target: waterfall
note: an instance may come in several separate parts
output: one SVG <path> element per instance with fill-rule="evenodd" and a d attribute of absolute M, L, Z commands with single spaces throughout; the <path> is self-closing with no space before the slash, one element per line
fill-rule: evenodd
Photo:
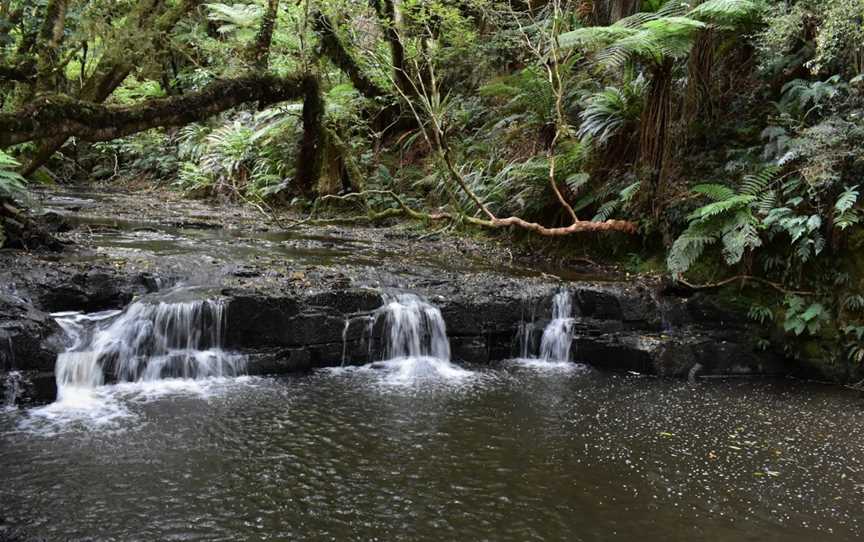
<path fill-rule="evenodd" d="M 16 404 L 17 399 L 20 392 L 21 378 L 21 373 L 18 371 L 11 371 L 6 374 L 3 389 L 4 389 L 2 403 L 0 403 L 0 407 L 4 410 L 14 409 Z"/>
<path fill-rule="evenodd" d="M 531 356 L 532 338 L 537 327 L 534 321 L 522 323 L 521 335 L 521 359 L 526 361 L 539 360 L 546 362 L 569 362 L 571 357 L 572 339 L 574 322 L 572 300 L 570 292 L 566 290 L 562 290 L 554 295 L 552 306 L 552 318 L 545 327 L 541 337 L 539 349 L 539 357 Z"/>
<path fill-rule="evenodd" d="M 427 357 L 446 361 L 450 361 L 450 347 L 446 332 L 446 326 L 440 309 L 414 294 L 400 294 L 386 297 L 384 305 L 378 310 L 378 314 L 385 317 L 384 353 L 387 359 Z"/>
<path fill-rule="evenodd" d="M 552 319 L 545 328 L 541 339 L 540 358 L 546 361 L 569 361 L 571 348 L 574 319 L 572 315 L 572 300 L 569 291 L 563 290 L 554 295 L 553 303 Z"/>
<path fill-rule="evenodd" d="M 222 300 L 158 301 L 144 299 L 133 303 L 123 311 L 106 311 L 93 314 L 61 313 L 53 315 L 72 343 L 65 352 L 59 355 L 55 371 L 60 399 L 65 388 L 94 388 L 104 384 L 106 375 L 119 382 L 151 381 L 166 378 L 180 378 L 193 379 L 210 377 L 235 376 L 245 371 L 245 357 L 223 351 L 223 335 L 225 304 Z"/>
<path fill-rule="evenodd" d="M 399 383 L 410 383 L 422 378 L 460 378 L 472 373 L 450 363 L 451 352 L 444 319 L 439 308 L 414 293 L 385 294 L 383 305 L 368 316 L 367 335 L 369 339 L 370 359 L 379 358 L 367 367 L 383 369 L 392 373 L 389 381 Z M 380 332 L 379 341 L 372 340 Z M 377 343 L 379 348 L 373 348 L 373 343 Z"/>

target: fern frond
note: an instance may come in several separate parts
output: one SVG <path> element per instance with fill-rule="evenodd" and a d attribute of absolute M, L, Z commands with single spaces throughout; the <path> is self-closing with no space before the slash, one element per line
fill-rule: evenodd
<path fill-rule="evenodd" d="M 756 20 L 765 8 L 765 3 L 755 0 L 707 0 L 690 11 L 687 16 L 701 21 L 728 26 L 738 25 Z"/>
<path fill-rule="evenodd" d="M 674 242 L 667 258 L 667 268 L 674 274 L 681 274 L 687 271 L 703 253 L 706 247 L 718 241 L 715 235 L 702 235 L 693 233 L 688 230 Z"/>
<path fill-rule="evenodd" d="M 590 179 L 590 175 L 587 173 L 581 172 L 569 176 L 565 181 L 565 183 L 569 189 L 574 194 L 578 194 L 581 190 L 588 182 Z"/>
<path fill-rule="evenodd" d="M 835 204 L 835 210 L 839 213 L 844 213 L 850 210 L 857 202 L 860 195 L 858 189 L 859 185 L 854 185 L 854 186 L 846 188 L 840 196 Z"/>
<path fill-rule="evenodd" d="M 11 156 L 0 150 L 0 198 L 6 198 L 16 200 L 23 198 L 26 194 L 26 181 L 16 170 L 21 164 Z"/>
<path fill-rule="evenodd" d="M 706 196 L 715 201 L 721 201 L 729 199 L 735 196 L 736 194 L 732 189 L 726 186 L 717 184 L 701 184 L 692 188 L 692 192 Z"/>
<path fill-rule="evenodd" d="M 758 173 L 754 175 L 748 175 L 744 177 L 740 193 L 752 196 L 760 196 L 769 186 L 775 179 L 779 172 L 779 168 L 775 166 L 768 166 Z"/>
<path fill-rule="evenodd" d="M 744 195 L 736 195 L 731 198 L 709 204 L 696 210 L 688 216 L 688 220 L 706 220 L 731 211 L 740 209 L 755 201 L 755 197 Z"/>
<path fill-rule="evenodd" d="M 579 28 L 568 32 L 563 33 L 558 36 L 558 43 L 560 48 L 565 49 L 577 47 L 588 50 L 597 50 L 625 37 L 635 34 L 638 30 L 617 25 L 601 26 Z"/>

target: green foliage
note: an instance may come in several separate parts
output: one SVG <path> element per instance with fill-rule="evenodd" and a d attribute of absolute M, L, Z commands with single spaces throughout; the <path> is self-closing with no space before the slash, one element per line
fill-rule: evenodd
<path fill-rule="evenodd" d="M 20 163 L 2 150 L 0 150 L 0 200 L 21 200 L 26 193 L 26 181 L 16 170 L 20 165 Z"/>
<path fill-rule="evenodd" d="M 261 111 L 255 114 L 245 113 L 237 114 L 214 127 L 194 124 L 186 126 L 177 133 L 180 165 L 174 186 L 189 193 L 220 195 L 231 198 L 259 200 L 270 197 L 290 187 L 299 126 L 299 106 L 284 106 Z"/>
<path fill-rule="evenodd" d="M 737 191 L 725 185 L 708 184 L 700 185 L 693 188 L 694 193 L 708 198 L 711 202 L 696 209 L 687 217 L 689 225 L 686 231 L 676 239 L 667 257 L 667 265 L 672 273 L 678 275 L 686 272 L 703 253 L 707 246 L 720 242 L 724 259 L 728 265 L 738 264 L 748 250 L 754 250 L 764 244 L 759 232 L 767 226 L 767 219 L 763 222 L 761 216 L 774 199 L 773 191 L 770 187 L 778 172 L 777 168 L 767 168 L 758 174 L 745 177 Z"/>
<path fill-rule="evenodd" d="M 645 80 L 640 77 L 619 87 L 607 87 L 603 90 L 587 98 L 585 108 L 580 115 L 581 123 L 576 135 L 585 142 L 589 140 L 598 145 L 602 145 L 624 131 L 633 131 L 641 115 L 644 104 L 644 96 L 647 86 Z"/>
<path fill-rule="evenodd" d="M 241 39 L 249 39 L 254 36 L 264 11 L 262 7 L 254 3 L 236 3 L 232 4 L 218 3 L 209 3 L 204 5 L 208 10 L 208 19 L 219 24 L 217 31 L 222 34 L 232 34 Z"/>
<path fill-rule="evenodd" d="M 786 298 L 785 303 L 786 309 L 783 327 L 785 331 L 794 333 L 797 337 L 803 334 L 816 335 L 830 319 L 830 314 L 821 303 L 807 303 L 802 297 L 793 295 Z"/>
<path fill-rule="evenodd" d="M 864 11 L 864 5 L 856 0 L 801 0 L 797 2 L 778 2 L 771 6 L 765 18 L 768 24 L 757 38 L 762 69 L 769 73 L 778 73 L 791 67 L 804 65 L 812 74 L 835 73 L 854 75 L 864 72 L 864 58 L 861 44 L 864 43 L 864 26 L 861 22 Z"/>
<path fill-rule="evenodd" d="M 16 172 L 16 168 L 21 165 L 15 159 L 4 152 L 0 149 L 0 208 L 10 200 L 14 201 L 23 199 L 26 193 L 25 180 Z M 6 240 L 2 219 L 0 221 L 0 248 L 2 248 Z"/>
<path fill-rule="evenodd" d="M 762 16 L 768 5 L 766 1 L 760 0 L 708 0 L 699 4 L 688 13 L 688 17 L 698 20 L 713 23 L 717 25 L 734 27 L 757 22 Z"/>
<path fill-rule="evenodd" d="M 756 304 L 752 304 L 748 312 L 748 318 L 761 324 L 765 324 L 774 320 L 774 311 L 769 307 Z"/>
<path fill-rule="evenodd" d="M 527 123 L 531 127 L 541 126 L 551 121 L 554 115 L 555 99 L 543 69 L 538 66 L 530 66 L 513 75 L 501 78 L 480 88 L 479 94 L 489 99 L 503 100 L 504 104 L 501 108 L 504 117 L 495 119 L 487 128 L 494 133 L 513 125 L 523 126 Z"/>

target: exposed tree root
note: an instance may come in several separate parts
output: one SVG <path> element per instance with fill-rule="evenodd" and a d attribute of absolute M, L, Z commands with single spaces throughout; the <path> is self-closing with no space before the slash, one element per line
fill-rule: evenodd
<path fill-rule="evenodd" d="M 428 222 L 445 221 L 462 222 L 485 228 L 498 229 L 513 226 L 528 230 L 543 236 L 563 236 L 581 232 L 592 232 L 615 231 L 635 234 L 635 226 L 628 221 L 612 220 L 602 222 L 578 221 L 566 227 L 548 228 L 536 223 L 529 222 L 517 217 L 497 218 L 492 215 L 492 219 L 487 220 L 462 214 L 443 213 L 427 213 L 413 209 L 395 192 L 388 190 L 368 190 L 339 196 L 333 195 L 323 196 L 317 199 L 309 215 L 305 218 L 285 225 L 290 228 L 311 224 L 319 225 L 323 224 L 367 222 L 373 223 L 387 218 L 402 217 Z M 371 195 L 381 195 L 390 197 L 398 206 L 379 212 L 369 211 L 365 216 L 331 219 L 316 219 L 321 202 L 336 201 L 362 200 L 368 209 L 367 197 Z"/>
<path fill-rule="evenodd" d="M 754 282 L 768 286 L 784 294 L 803 295 L 815 295 L 816 292 L 804 290 L 791 290 L 784 288 L 782 284 L 770 281 L 759 277 L 748 275 L 739 275 L 722 280 L 717 282 L 699 285 L 693 284 L 688 282 L 682 278 L 678 278 L 677 282 L 693 290 L 706 290 L 715 289 L 737 282 Z"/>

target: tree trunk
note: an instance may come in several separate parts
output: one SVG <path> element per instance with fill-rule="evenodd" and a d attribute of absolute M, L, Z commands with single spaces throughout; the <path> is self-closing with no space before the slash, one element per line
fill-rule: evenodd
<path fill-rule="evenodd" d="M 268 63 L 273 34 L 278 14 L 279 0 L 268 0 L 268 7 L 263 17 L 256 37 L 248 53 L 250 63 L 256 68 L 261 70 L 266 69 Z"/>
<path fill-rule="evenodd" d="M 297 188 L 300 193 L 307 197 L 312 195 L 316 188 L 321 175 L 326 134 L 322 124 L 325 104 L 321 93 L 319 80 L 314 76 L 308 74 L 302 82 L 302 93 L 304 100 L 302 115 L 303 133 L 296 171 Z"/>
<path fill-rule="evenodd" d="M 404 95 L 412 96 L 416 94 L 410 80 L 409 71 L 406 61 L 405 50 L 399 35 L 398 24 L 398 14 L 394 0 L 370 0 L 384 29 L 384 37 L 390 47 L 394 81 Z"/>
<path fill-rule="evenodd" d="M 356 89 L 367 98 L 374 99 L 387 96 L 388 92 L 382 88 L 364 73 L 358 63 L 344 45 L 336 34 L 332 21 L 324 13 L 319 13 L 313 16 L 314 24 L 314 30 L 319 34 L 320 44 L 320 54 L 329 58 L 332 63 L 347 75 Z"/>
<path fill-rule="evenodd" d="M 716 46 L 715 33 L 712 28 L 700 30 L 697 35 L 688 60 L 688 82 L 684 105 L 684 119 L 689 123 L 700 119 L 710 121 L 714 115 L 714 109 L 712 99 L 712 85 L 713 69 L 715 64 Z"/>
<path fill-rule="evenodd" d="M 613 24 L 619 20 L 630 16 L 638 12 L 641 6 L 641 0 L 583 0 L 583 4 L 580 7 L 580 13 L 589 14 L 588 18 L 591 25 L 598 26 L 607 26 Z"/>
<path fill-rule="evenodd" d="M 387 132 L 401 127 L 398 122 L 402 114 L 402 110 L 396 97 L 380 86 L 363 72 L 359 64 L 342 42 L 336 33 L 332 21 L 322 13 L 318 13 L 313 18 L 315 31 L 319 34 L 320 44 L 320 54 L 326 57 L 348 77 L 354 87 L 364 96 L 373 101 L 372 105 L 363 112 L 376 132 Z"/>
<path fill-rule="evenodd" d="M 671 59 L 667 59 L 660 64 L 654 66 L 651 70 L 651 79 L 648 91 L 646 104 L 641 121 L 640 148 L 640 164 L 648 177 L 648 190 L 642 191 L 646 198 L 651 198 L 651 206 L 656 212 L 659 208 L 656 200 L 661 196 L 664 161 L 667 151 L 667 138 L 671 120 L 672 86 L 673 79 L 672 74 L 673 63 Z"/>

